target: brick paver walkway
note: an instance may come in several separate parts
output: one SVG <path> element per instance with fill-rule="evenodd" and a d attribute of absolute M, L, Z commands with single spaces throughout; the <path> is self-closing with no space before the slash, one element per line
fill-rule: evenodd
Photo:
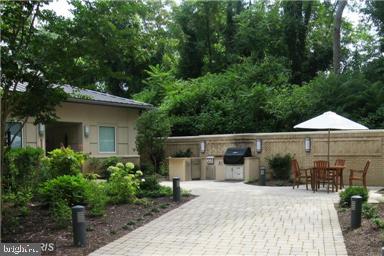
<path fill-rule="evenodd" d="M 193 193 L 200 196 L 195 199 L 143 226 L 92 253 L 93 256 L 123 255 L 261 255 L 347 255 L 334 204 L 338 197 L 337 193 L 330 193 L 322 192 L 314 193 L 307 191 L 302 187 L 298 190 L 294 190 L 290 187 L 261 187 L 239 183 L 204 181 L 181 182 L 183 188 L 191 189 Z"/>

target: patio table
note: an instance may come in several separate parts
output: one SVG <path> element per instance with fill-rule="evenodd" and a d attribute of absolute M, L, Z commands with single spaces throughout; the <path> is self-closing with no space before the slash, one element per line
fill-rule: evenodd
<path fill-rule="evenodd" d="M 336 192 L 338 192 L 339 185 L 341 190 L 343 186 L 344 188 L 343 181 L 343 171 L 345 168 L 345 166 L 328 166 L 330 167 L 322 168 L 314 168 L 316 167 L 311 168 L 311 185 L 313 192 L 316 192 L 317 190 L 317 180 L 319 173 L 320 170 L 324 170 L 325 169 L 326 172 L 335 171 L 336 173 Z M 340 183 L 339 181 L 340 179 Z"/>

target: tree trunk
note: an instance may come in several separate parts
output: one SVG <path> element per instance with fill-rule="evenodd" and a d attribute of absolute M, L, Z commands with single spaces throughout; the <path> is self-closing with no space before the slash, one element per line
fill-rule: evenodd
<path fill-rule="evenodd" d="M 343 10 L 347 4 L 347 0 L 339 0 L 338 5 L 335 16 L 334 23 L 333 45 L 333 63 L 334 73 L 336 74 L 340 74 L 340 64 L 341 60 L 340 45 L 340 31 L 342 19 Z"/>
<path fill-rule="evenodd" d="M 208 59 L 209 67 L 209 71 L 212 71 L 212 53 L 211 36 L 211 26 L 210 22 L 211 16 L 210 18 L 211 13 L 210 12 L 209 5 L 207 5 L 205 6 L 206 16 L 206 36 L 208 52 Z"/>

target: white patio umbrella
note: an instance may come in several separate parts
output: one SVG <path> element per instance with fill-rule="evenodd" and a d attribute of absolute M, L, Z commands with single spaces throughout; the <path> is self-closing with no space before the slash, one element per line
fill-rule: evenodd
<path fill-rule="evenodd" d="M 360 124 L 348 119 L 333 112 L 329 111 L 320 115 L 301 123 L 294 126 L 294 128 L 309 129 L 324 130 L 328 130 L 328 164 L 330 159 L 330 130 L 359 130 L 368 129 L 368 128 Z"/>

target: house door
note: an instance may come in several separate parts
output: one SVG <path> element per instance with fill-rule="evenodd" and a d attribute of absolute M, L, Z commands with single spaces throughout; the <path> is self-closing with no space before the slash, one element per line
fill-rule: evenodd
<path fill-rule="evenodd" d="M 62 146 L 66 147 L 70 147 L 76 151 L 82 151 L 82 123 L 60 122 L 54 122 L 46 125 L 46 151 L 48 152 L 53 150 Z"/>

